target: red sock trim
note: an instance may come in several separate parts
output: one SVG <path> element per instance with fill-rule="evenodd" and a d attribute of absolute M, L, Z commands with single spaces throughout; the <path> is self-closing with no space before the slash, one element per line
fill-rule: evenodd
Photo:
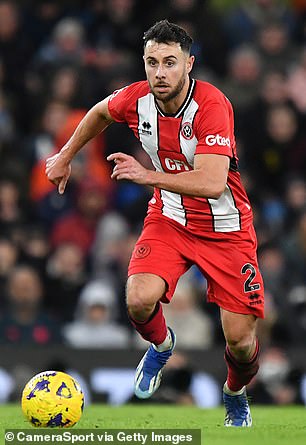
<path fill-rule="evenodd" d="M 230 351 L 228 347 L 226 347 L 224 356 L 227 366 L 228 370 L 227 381 L 228 386 L 231 391 L 239 391 L 244 386 L 248 384 L 256 374 L 259 368 L 258 360 L 259 354 L 259 343 L 256 337 L 256 346 L 255 351 L 249 361 L 245 362 L 238 361 L 233 355 Z"/>
<path fill-rule="evenodd" d="M 158 302 L 155 307 L 154 311 L 147 320 L 143 321 L 139 321 L 135 320 L 129 315 L 131 323 L 140 335 L 146 340 L 157 345 L 161 344 L 165 339 L 167 335 L 167 328 L 165 319 L 163 314 L 162 305 Z"/>
<path fill-rule="evenodd" d="M 142 325 L 146 324 L 151 321 L 159 310 L 160 304 L 160 302 L 157 302 L 154 309 L 152 313 L 149 317 L 149 318 L 143 321 L 135 320 L 128 312 L 128 316 L 132 324 Z"/>

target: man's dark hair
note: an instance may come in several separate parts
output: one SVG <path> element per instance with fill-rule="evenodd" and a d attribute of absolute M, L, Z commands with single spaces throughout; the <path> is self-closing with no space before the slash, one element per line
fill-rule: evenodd
<path fill-rule="evenodd" d="M 179 43 L 183 51 L 184 51 L 190 54 L 191 47 L 193 42 L 193 40 L 183 28 L 165 19 L 154 24 L 149 30 L 144 33 L 144 48 L 149 40 L 153 40 L 158 43 L 167 43 L 165 44 L 174 43 Z"/>

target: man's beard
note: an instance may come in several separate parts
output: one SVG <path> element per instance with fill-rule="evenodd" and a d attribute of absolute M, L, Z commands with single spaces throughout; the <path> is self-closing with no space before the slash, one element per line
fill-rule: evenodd
<path fill-rule="evenodd" d="M 185 74 L 184 74 L 179 81 L 174 89 L 166 95 L 167 94 L 156 94 L 153 89 L 151 84 L 150 83 L 150 88 L 152 93 L 156 99 L 164 103 L 167 103 L 178 96 L 181 92 L 184 86 L 186 81 L 186 77 Z"/>

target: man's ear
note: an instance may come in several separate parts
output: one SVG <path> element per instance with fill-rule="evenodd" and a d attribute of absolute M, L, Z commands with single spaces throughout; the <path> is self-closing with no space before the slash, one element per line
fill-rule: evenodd
<path fill-rule="evenodd" d="M 193 67 L 195 59 L 195 55 L 194 57 L 193 55 L 189 57 L 187 61 L 187 72 L 190 73 Z"/>

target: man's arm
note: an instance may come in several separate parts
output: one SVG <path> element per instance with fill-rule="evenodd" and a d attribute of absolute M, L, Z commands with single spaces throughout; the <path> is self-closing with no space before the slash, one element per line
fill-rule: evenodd
<path fill-rule="evenodd" d="M 102 101 L 93 106 L 84 117 L 79 124 L 71 137 L 59 152 L 46 160 L 46 174 L 49 180 L 58 186 L 58 190 L 60 194 L 64 193 L 65 188 L 71 172 L 71 161 L 78 151 L 90 140 L 107 128 L 113 121 L 113 120 L 108 110 L 108 104 L 109 96 Z"/>
<path fill-rule="evenodd" d="M 120 152 L 111 154 L 107 159 L 116 163 L 111 177 L 118 180 L 125 179 L 141 184 L 148 185 L 173 192 L 187 195 L 214 199 L 218 199 L 225 190 L 229 167 L 229 157 L 216 154 L 199 154 L 195 156 L 194 166 L 194 170 L 173 174 L 147 170 L 137 161 L 131 156 Z"/>

